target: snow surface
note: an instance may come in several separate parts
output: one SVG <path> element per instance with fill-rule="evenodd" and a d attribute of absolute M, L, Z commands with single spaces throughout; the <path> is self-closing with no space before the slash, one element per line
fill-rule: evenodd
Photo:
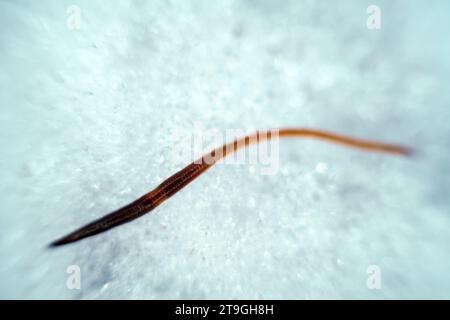
<path fill-rule="evenodd" d="M 0 298 L 122 299 L 227 298 L 307 299 L 312 298 L 450 298 L 450 190 L 449 8 L 449 1 L 294 1 L 184 1 L 13 1 L 0 1 L 0 141 L 2 148 L 0 167 Z M 314 127 L 377 140 L 396 142 L 416 147 L 417 155 L 410 159 L 365 153 L 316 141 L 290 140 L 280 143 L 280 167 L 276 175 L 262 175 L 250 165 L 221 165 L 214 168 L 147 216 L 82 242 L 52 250 L 45 248 L 50 241 L 137 198 L 185 165 L 173 160 L 174 146 L 186 143 L 175 132 L 192 131 L 197 124 L 206 130 L 270 128 L 288 126 Z M 371 4 L 379 5 L 382 13 L 381 30 L 366 29 L 366 7 Z M 68 7 L 73 3 L 81 8 L 81 30 L 72 30 L 66 25 Z M 81 290 L 68 290 L 66 268 L 77 264 L 81 270 Z M 366 284 L 369 265 L 378 265 L 381 271 L 381 290 L 369 290 Z"/>

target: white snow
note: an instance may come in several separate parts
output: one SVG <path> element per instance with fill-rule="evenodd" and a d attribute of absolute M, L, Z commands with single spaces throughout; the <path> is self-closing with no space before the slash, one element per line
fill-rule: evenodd
<path fill-rule="evenodd" d="M 281 1 L 184 1 L 28 1 L 0 1 L 0 144 L 0 298 L 122 299 L 227 298 L 307 299 L 312 298 L 450 298 L 450 172 L 449 41 L 449 1 Z M 150 214 L 98 236 L 52 250 L 45 248 L 51 241 L 137 198 L 182 167 L 173 153 L 186 142 L 176 132 L 193 132 L 197 124 L 206 130 L 238 129 L 248 131 L 260 128 L 295 126 L 319 128 L 355 136 L 415 146 L 418 155 L 410 159 L 361 152 L 311 140 L 287 140 L 280 143 L 279 171 L 274 175 L 262 175 L 250 165 L 222 165 L 215 167 Z M 366 29 L 366 7 L 376 2 L 382 10 L 381 30 Z M 81 268 L 81 290 L 68 290 L 66 268 L 72 264 Z M 373 264 L 381 269 L 381 289 L 369 291 L 367 268 Z M 71 30 L 66 23 L 69 4 L 80 7 L 80 30 Z"/>

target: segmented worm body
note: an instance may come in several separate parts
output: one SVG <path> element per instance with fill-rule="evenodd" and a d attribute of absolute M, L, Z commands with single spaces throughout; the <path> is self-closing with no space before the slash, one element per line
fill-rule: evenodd
<path fill-rule="evenodd" d="M 259 132 L 243 137 L 214 150 L 208 153 L 168 178 L 153 190 L 127 205 L 101 218 L 90 223 L 52 243 L 51 246 L 57 246 L 77 241 L 103 232 L 117 226 L 135 219 L 149 212 L 183 188 L 211 167 L 217 162 L 231 153 L 243 147 L 266 140 L 275 138 L 302 137 L 306 137 L 324 140 L 354 148 L 368 151 L 381 152 L 402 155 L 409 155 L 411 150 L 402 146 L 357 139 L 350 137 L 313 129 L 291 128 Z"/>

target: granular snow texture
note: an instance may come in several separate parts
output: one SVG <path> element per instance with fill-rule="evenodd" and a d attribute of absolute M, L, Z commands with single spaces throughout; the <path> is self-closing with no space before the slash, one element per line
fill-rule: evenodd
<path fill-rule="evenodd" d="M 449 84 L 449 1 L 274 1 L 184 1 L 30 1 L 0 1 L 0 140 L 2 152 L 0 167 L 0 298 L 118 299 L 256 299 L 365 298 L 369 299 L 450 298 L 450 113 Z M 367 153 L 312 140 L 280 140 L 278 172 L 262 176 L 257 165 L 218 165 L 148 215 L 97 236 L 66 247 L 47 249 L 49 242 L 141 196 L 192 160 L 180 161 L 174 154 L 187 144 L 188 136 L 176 133 L 229 129 L 252 130 L 288 126 L 312 127 L 370 139 L 399 143 L 414 147 L 417 152 L 412 159 Z M 368 5 L 377 4 L 381 10 L 381 30 L 369 30 L 366 25 Z M 69 290 L 67 268 L 74 264 L 81 269 L 81 290 Z M 71 4 L 80 9 L 79 30 L 66 23 L 72 17 Z M 370 266 L 378 267 L 381 287 L 372 291 Z"/>

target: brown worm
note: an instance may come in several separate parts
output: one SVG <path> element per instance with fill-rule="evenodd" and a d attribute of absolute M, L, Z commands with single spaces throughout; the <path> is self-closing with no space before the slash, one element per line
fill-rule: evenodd
<path fill-rule="evenodd" d="M 255 133 L 236 140 L 212 151 L 203 156 L 168 178 L 153 190 L 127 205 L 99 219 L 92 222 L 57 240 L 49 245 L 53 247 L 66 244 L 80 240 L 103 232 L 117 226 L 135 219 L 147 213 L 155 208 L 168 199 L 211 167 L 217 162 L 231 153 L 236 151 L 251 144 L 275 138 L 304 137 L 319 139 L 367 151 L 381 152 L 407 156 L 411 154 L 411 149 L 402 146 L 358 139 L 350 137 L 313 129 L 291 128 L 285 128 Z"/>

